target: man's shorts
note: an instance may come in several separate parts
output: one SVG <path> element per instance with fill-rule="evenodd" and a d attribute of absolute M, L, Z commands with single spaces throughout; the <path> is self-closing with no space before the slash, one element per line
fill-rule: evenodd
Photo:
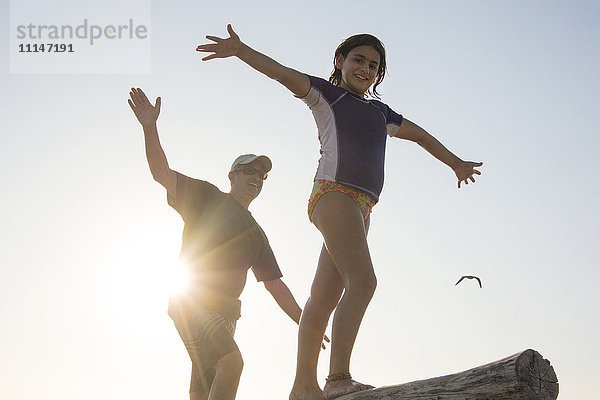
<path fill-rule="evenodd" d="M 315 180 L 310 198 L 309 197 L 308 210 L 309 219 L 312 223 L 312 213 L 315 206 L 320 197 L 326 193 L 336 191 L 343 192 L 355 200 L 361 211 L 365 221 L 369 216 L 373 207 L 377 202 L 373 197 L 355 188 L 344 185 L 340 183 L 326 180 Z"/>
<path fill-rule="evenodd" d="M 196 309 L 192 311 L 182 309 L 176 306 L 170 305 L 169 313 L 192 361 L 192 376 L 190 386 L 190 392 L 200 392 L 208 394 L 216 372 L 215 366 L 222 357 L 239 349 L 233 337 L 236 325 L 236 320 L 223 318 L 219 313 L 210 310 Z"/>

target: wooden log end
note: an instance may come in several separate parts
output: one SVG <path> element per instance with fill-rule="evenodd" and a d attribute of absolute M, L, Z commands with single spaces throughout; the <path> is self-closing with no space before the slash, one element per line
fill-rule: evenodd
<path fill-rule="evenodd" d="M 559 389 L 558 379 L 553 368 L 548 360 L 543 358 L 538 352 L 532 349 L 528 349 L 520 354 L 516 362 L 515 368 L 517 376 L 520 379 L 524 389 L 527 393 L 528 398 L 532 399 L 547 400 L 554 400 L 558 397 Z"/>

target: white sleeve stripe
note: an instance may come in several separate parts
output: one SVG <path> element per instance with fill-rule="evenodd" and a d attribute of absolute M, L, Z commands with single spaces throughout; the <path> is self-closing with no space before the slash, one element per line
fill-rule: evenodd
<path fill-rule="evenodd" d="M 389 122 L 386 126 L 388 136 L 393 137 L 397 134 L 400 128 L 400 124 Z"/>

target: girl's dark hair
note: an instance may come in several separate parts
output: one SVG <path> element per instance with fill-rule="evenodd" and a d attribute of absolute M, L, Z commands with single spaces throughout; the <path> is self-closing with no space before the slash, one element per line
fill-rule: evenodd
<path fill-rule="evenodd" d="M 368 34 L 357 34 L 345 39 L 337 48 L 334 55 L 334 68 L 328 81 L 337 87 L 341 84 L 342 80 L 341 70 L 336 67 L 335 63 L 335 59 L 339 53 L 345 58 L 347 57 L 349 52 L 355 48 L 361 46 L 370 46 L 376 49 L 380 55 L 380 62 L 378 68 L 377 75 L 372 89 L 374 93 L 371 93 L 371 89 L 367 90 L 369 95 L 379 98 L 379 95 L 376 89 L 379 84 L 383 81 L 386 71 L 386 59 L 384 46 L 379 39 L 372 35 Z"/>

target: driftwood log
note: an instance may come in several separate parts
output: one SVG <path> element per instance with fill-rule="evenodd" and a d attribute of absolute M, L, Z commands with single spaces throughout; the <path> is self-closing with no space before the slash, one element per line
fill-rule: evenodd
<path fill-rule="evenodd" d="M 537 351 L 529 349 L 497 361 L 455 374 L 392 386 L 388 386 L 342 396 L 337 400 L 556 400 L 559 390 L 557 377 L 549 361 L 543 358 Z"/>

